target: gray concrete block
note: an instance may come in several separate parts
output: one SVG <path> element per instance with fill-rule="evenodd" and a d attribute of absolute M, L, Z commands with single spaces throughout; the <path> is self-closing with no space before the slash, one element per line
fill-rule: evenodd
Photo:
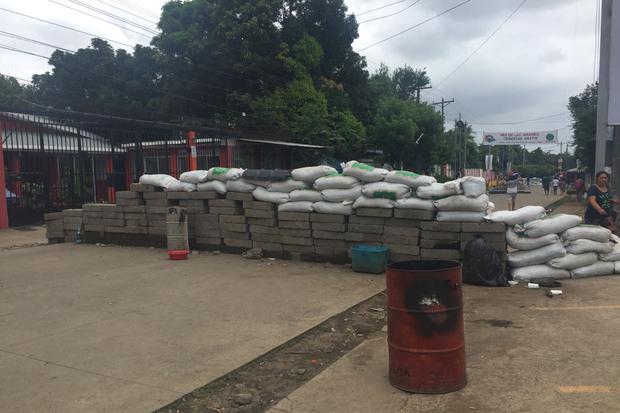
<path fill-rule="evenodd" d="M 44 219 L 45 221 L 62 220 L 64 216 L 63 212 L 55 212 L 51 213 L 45 213 L 44 215 Z"/>
<path fill-rule="evenodd" d="M 65 216 L 63 219 L 63 223 L 65 224 L 72 223 L 70 224 L 77 223 L 83 223 L 84 218 L 83 217 L 71 216 Z"/>
<path fill-rule="evenodd" d="M 316 248 L 312 245 L 287 244 L 283 243 L 282 246 L 283 251 L 301 253 L 314 254 L 314 249 Z"/>
<path fill-rule="evenodd" d="M 277 215 L 277 211 L 275 210 L 257 209 L 247 209 L 246 207 L 245 212 L 245 216 L 249 218 L 268 218 L 275 219 Z"/>
<path fill-rule="evenodd" d="M 90 217 L 86 216 L 88 217 L 84 217 L 83 222 L 84 224 L 99 225 L 103 225 L 103 218 L 94 218 Z"/>
<path fill-rule="evenodd" d="M 257 201 L 243 201 L 242 206 L 246 209 L 259 210 L 263 210 L 274 211 L 277 209 L 277 205 L 273 204 L 273 203 Z"/>
<path fill-rule="evenodd" d="M 192 193 L 194 192 L 180 191 L 175 191 L 173 192 L 166 192 L 166 198 L 169 200 L 188 200 L 192 199 Z"/>
<path fill-rule="evenodd" d="M 102 204 L 102 209 L 105 213 L 106 211 L 109 212 L 111 211 L 116 212 L 124 210 L 122 209 L 124 208 L 115 204 Z"/>
<path fill-rule="evenodd" d="M 310 213 L 304 212 L 280 212 L 279 211 L 278 216 L 279 221 L 283 221 L 287 220 L 292 221 L 305 221 L 309 222 L 310 220 Z"/>
<path fill-rule="evenodd" d="M 104 231 L 104 225 L 102 224 L 93 224 L 87 223 L 84 225 L 84 229 L 85 231 L 102 232 Z"/>
<path fill-rule="evenodd" d="M 167 230 L 165 226 L 163 227 L 158 226 L 152 227 L 154 226 L 150 226 L 147 228 L 149 236 L 150 235 L 167 235 Z"/>
<path fill-rule="evenodd" d="M 395 244 L 404 245 L 410 245 L 412 246 L 419 245 L 419 239 L 417 236 L 411 237 L 400 235 L 385 235 L 384 233 L 382 240 L 383 243 Z"/>
<path fill-rule="evenodd" d="M 241 232 L 245 233 L 248 232 L 248 225 L 246 224 L 224 223 L 220 223 L 219 225 L 221 230 L 224 231 L 237 232 Z"/>
<path fill-rule="evenodd" d="M 220 221 L 220 217 L 224 217 L 224 215 L 218 215 L 210 213 L 202 213 L 198 214 L 195 214 L 190 217 L 189 222 L 190 226 L 193 223 L 205 223 L 207 222 L 212 223 L 217 225 Z"/>
<path fill-rule="evenodd" d="M 253 240 L 252 243 L 253 248 L 258 248 L 262 249 L 266 252 L 275 252 L 280 253 L 283 251 L 282 246 L 280 243 L 273 243 L 258 241 Z"/>
<path fill-rule="evenodd" d="M 394 253 L 395 254 L 405 254 L 413 256 L 420 256 L 420 247 L 416 245 L 417 246 L 411 245 L 405 245 L 384 243 L 383 245 L 390 249 L 390 254 Z"/>
<path fill-rule="evenodd" d="M 130 191 L 118 191 L 114 194 L 117 200 L 122 199 L 137 199 L 141 198 L 140 194 L 138 192 Z"/>
<path fill-rule="evenodd" d="M 147 213 L 147 220 L 150 222 L 163 222 L 165 223 L 166 218 L 166 214 L 152 213 Z"/>
<path fill-rule="evenodd" d="M 46 232 L 46 238 L 50 239 L 59 238 L 64 238 L 64 231 L 60 230 L 62 231 Z"/>
<path fill-rule="evenodd" d="M 487 242 L 487 245 L 493 249 L 498 252 L 506 252 L 507 250 L 507 246 L 505 242 Z M 462 241 L 460 244 L 460 251 L 464 251 L 469 241 Z"/>
<path fill-rule="evenodd" d="M 373 233 L 378 234 L 383 234 L 384 230 L 384 226 L 382 225 L 373 225 L 353 224 L 349 223 L 348 226 L 348 231 L 351 232 Z"/>
<path fill-rule="evenodd" d="M 251 233 L 251 239 L 254 241 L 258 241 L 270 243 L 281 243 L 281 239 L 280 235 L 271 234 L 257 233 Z"/>
<path fill-rule="evenodd" d="M 418 255 L 403 254 L 397 253 L 391 253 L 390 256 L 390 261 L 392 262 L 409 261 L 416 260 L 420 260 L 420 256 Z"/>
<path fill-rule="evenodd" d="M 168 192 L 151 192 L 147 193 L 143 193 L 142 195 L 145 200 L 160 199 L 167 199 L 167 196 Z"/>
<path fill-rule="evenodd" d="M 247 223 L 247 219 L 245 216 L 241 215 L 219 215 L 219 222 L 222 223 L 242 224 L 246 224 Z"/>
<path fill-rule="evenodd" d="M 244 248 L 245 248 L 249 249 L 253 247 L 253 241 L 249 239 L 230 239 L 224 238 L 223 241 L 224 245 L 231 247 Z"/>
<path fill-rule="evenodd" d="M 130 186 L 130 190 L 136 192 L 154 192 L 161 189 L 152 185 L 136 183 L 132 183 Z"/>
<path fill-rule="evenodd" d="M 349 231 L 345 233 L 345 240 L 352 242 L 363 243 L 372 242 L 381 243 L 383 238 L 382 234 L 371 234 L 367 233 L 351 232 Z"/>
<path fill-rule="evenodd" d="M 388 227 L 399 227 L 416 228 L 420 228 L 420 222 L 422 221 L 410 219 L 394 218 L 390 218 L 385 220 L 385 226 Z"/>
<path fill-rule="evenodd" d="M 124 224 L 128 227 L 132 227 L 136 226 L 141 227 L 146 227 L 148 226 L 148 222 L 145 217 L 144 219 L 126 219 Z"/>
<path fill-rule="evenodd" d="M 144 213 L 125 213 L 124 216 L 125 219 L 132 220 L 145 220 L 147 219 L 147 215 Z"/>
<path fill-rule="evenodd" d="M 228 192 L 226 195 L 226 199 L 230 200 L 239 201 L 252 201 L 253 199 L 252 193 L 236 192 Z"/>
<path fill-rule="evenodd" d="M 141 199 L 117 199 L 116 201 L 116 205 L 121 206 L 132 206 L 145 205 L 145 201 Z"/>
<path fill-rule="evenodd" d="M 427 249 L 460 249 L 460 241 L 450 240 L 426 240 L 424 239 L 420 241 L 420 247 Z"/>
<path fill-rule="evenodd" d="M 247 223 L 251 225 L 264 226 L 278 226 L 278 222 L 277 219 L 273 218 L 258 218 L 248 217 L 247 219 Z"/>
<path fill-rule="evenodd" d="M 461 232 L 461 241 L 467 242 L 474 238 L 475 235 L 479 235 L 488 243 L 501 243 L 505 244 L 505 232 L 498 233 L 500 232 L 490 233 L 479 233 Z"/>
<path fill-rule="evenodd" d="M 383 208 L 358 208 L 354 211 L 356 216 L 376 217 L 391 218 L 394 214 L 394 210 L 390 208 L 391 209 Z"/>
<path fill-rule="evenodd" d="M 347 222 L 347 216 L 338 214 L 327 214 L 311 213 L 310 216 L 310 222 L 331 223 L 336 223 L 343 224 Z"/>
<path fill-rule="evenodd" d="M 296 229 L 284 228 L 280 227 L 280 235 L 286 236 L 299 237 L 304 237 L 311 238 L 312 236 L 312 231 L 309 229 Z"/>
<path fill-rule="evenodd" d="M 341 232 L 345 232 L 347 229 L 347 224 L 333 223 L 312 222 L 312 229 L 315 230 L 322 231 Z"/>
<path fill-rule="evenodd" d="M 102 218 L 107 219 L 121 219 L 124 217 L 124 213 L 121 211 L 116 212 L 114 211 L 105 211 L 104 209 L 102 216 Z"/>
<path fill-rule="evenodd" d="M 125 219 L 103 219 L 103 223 L 106 227 L 109 226 L 117 226 L 121 227 L 125 225 Z"/>
<path fill-rule="evenodd" d="M 218 207 L 217 207 L 209 207 L 209 213 L 213 214 L 224 215 L 243 215 L 244 213 L 243 209 L 241 208 Z"/>
<path fill-rule="evenodd" d="M 242 208 L 242 202 L 228 199 L 213 199 L 215 200 L 210 200 L 208 203 L 209 207 L 213 207 L 234 208 Z"/>
<path fill-rule="evenodd" d="M 121 233 L 132 234 L 148 234 L 148 227 L 136 226 L 125 226 L 123 232 Z"/>
<path fill-rule="evenodd" d="M 314 230 L 312 233 L 313 238 L 318 239 L 340 240 L 345 240 L 345 232 L 325 231 L 318 230 Z"/>
<path fill-rule="evenodd" d="M 81 209 L 66 209 L 62 211 L 63 215 L 63 218 L 72 217 L 82 217 L 83 213 L 83 210 Z"/>
<path fill-rule="evenodd" d="M 203 200 L 186 199 L 183 199 L 179 200 L 178 205 L 182 207 L 205 207 L 206 205 L 205 201 Z"/>
<path fill-rule="evenodd" d="M 236 232 L 220 230 L 220 233 L 222 238 L 231 239 L 245 239 L 249 240 L 250 238 L 250 233 L 248 232 Z"/>
<path fill-rule="evenodd" d="M 140 213 L 145 214 L 146 212 L 146 208 L 145 204 L 140 206 L 126 206 L 120 207 L 123 213 Z M 106 211 L 104 209 L 104 215 Z"/>
<path fill-rule="evenodd" d="M 502 223 L 461 223 L 461 232 L 469 232 L 476 233 L 474 232 L 485 233 L 506 233 L 506 226 Z"/>
<path fill-rule="evenodd" d="M 147 214 L 167 214 L 168 210 L 168 207 L 166 206 L 147 206 L 146 208 Z"/>
<path fill-rule="evenodd" d="M 439 232 L 422 230 L 420 236 L 422 240 L 449 240 L 460 241 L 460 232 Z"/>
<path fill-rule="evenodd" d="M 190 192 L 190 199 L 195 199 L 210 200 L 222 198 L 220 197 L 222 196 L 215 191 L 192 191 L 194 192 Z"/>
<path fill-rule="evenodd" d="M 327 247 L 315 246 L 314 252 L 317 257 L 323 257 L 322 261 L 341 262 L 348 262 L 348 252 L 346 246 L 341 248 Z"/>
<path fill-rule="evenodd" d="M 252 234 L 265 234 L 276 235 L 280 235 L 280 228 L 278 227 L 262 226 L 254 225 L 250 225 L 249 228 L 249 232 Z"/>
<path fill-rule="evenodd" d="M 456 260 L 460 260 L 460 250 L 442 249 L 428 249 L 422 248 L 420 251 L 420 255 L 422 259 L 437 259 Z"/>
<path fill-rule="evenodd" d="M 461 232 L 461 223 L 457 222 L 421 222 L 420 227 L 423 231 L 442 232 Z"/>
<path fill-rule="evenodd" d="M 431 221 L 435 219 L 435 211 L 425 211 L 405 209 L 394 209 L 394 217 L 399 218 L 410 219 L 424 221 Z"/>
<path fill-rule="evenodd" d="M 211 237 L 197 236 L 195 239 L 196 244 L 205 245 L 217 246 L 222 245 L 222 239 L 218 237 Z"/>
<path fill-rule="evenodd" d="M 300 237 L 288 236 L 281 236 L 280 235 L 282 244 L 293 245 L 312 246 L 313 244 L 313 239 L 311 238 Z"/>
<path fill-rule="evenodd" d="M 196 237 L 211 238 L 220 238 L 221 236 L 221 231 L 217 228 L 194 228 L 192 232 Z"/>
<path fill-rule="evenodd" d="M 104 226 L 104 232 L 115 233 L 126 233 L 125 231 L 125 227 L 119 226 Z M 147 231 L 148 233 L 148 229 L 147 227 Z"/>
<path fill-rule="evenodd" d="M 417 228 L 403 227 L 389 226 L 384 226 L 384 234 L 389 235 L 400 235 L 410 237 L 419 237 L 421 231 Z"/>
<path fill-rule="evenodd" d="M 168 199 L 153 199 L 149 200 L 146 200 L 146 204 L 147 208 L 150 207 L 166 207 L 172 205 L 172 203 L 170 203 Z"/>
<path fill-rule="evenodd" d="M 353 215 L 349 217 L 348 223 L 350 224 L 373 225 L 384 225 L 387 219 L 382 217 L 362 216 Z"/>
<path fill-rule="evenodd" d="M 278 222 L 278 224 L 280 228 L 291 229 L 308 229 L 308 231 L 311 227 L 311 223 L 308 221 L 291 221 L 283 220 Z"/>
<path fill-rule="evenodd" d="M 56 220 L 54 221 L 48 221 L 45 225 L 47 230 L 50 231 L 63 231 L 64 226 L 64 222 L 61 220 Z"/>
<path fill-rule="evenodd" d="M 348 247 L 346 241 L 338 239 L 315 239 L 313 244 L 317 247 L 329 248 L 342 249 L 346 251 Z"/>
<path fill-rule="evenodd" d="M 82 205 L 82 210 L 86 213 L 91 213 L 93 212 L 98 213 L 102 213 L 103 209 L 103 204 L 89 203 Z"/>

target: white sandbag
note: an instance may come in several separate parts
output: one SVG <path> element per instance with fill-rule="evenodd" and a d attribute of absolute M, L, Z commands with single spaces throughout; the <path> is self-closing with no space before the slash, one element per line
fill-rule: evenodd
<path fill-rule="evenodd" d="M 289 180 L 278 182 L 272 182 L 267 186 L 267 190 L 271 192 L 286 192 L 290 193 L 294 190 L 304 189 L 308 188 L 308 184 L 305 182 L 292 179 L 287 179 Z"/>
<path fill-rule="evenodd" d="M 208 178 L 208 171 L 204 170 L 195 170 L 191 171 L 183 172 L 180 176 L 179 181 L 183 182 L 195 184 L 206 182 Z"/>
<path fill-rule="evenodd" d="M 378 198 L 389 199 L 394 201 L 408 197 L 411 193 L 411 188 L 403 184 L 382 182 L 368 183 L 362 187 L 362 191 L 363 195 L 369 198 Z"/>
<path fill-rule="evenodd" d="M 620 261 L 620 244 L 612 244 L 612 250 L 609 252 L 604 254 L 600 254 L 599 256 L 600 260 L 605 261 Z"/>
<path fill-rule="evenodd" d="M 364 182 L 375 182 L 383 180 L 388 173 L 388 171 L 384 169 L 380 168 L 376 168 L 370 165 L 369 165 L 355 161 L 348 161 L 343 169 L 343 175 L 352 176 Z"/>
<path fill-rule="evenodd" d="M 435 207 L 440 211 L 463 211 L 486 212 L 489 202 L 489 198 L 485 193 L 475 198 L 473 198 L 462 195 L 456 195 L 434 201 Z"/>
<path fill-rule="evenodd" d="M 571 241 L 581 239 L 588 239 L 593 241 L 602 242 L 608 242 L 612 232 L 608 229 L 600 226 L 581 224 L 569 229 L 565 231 L 561 234 L 562 239 L 566 241 Z"/>
<path fill-rule="evenodd" d="M 526 206 L 513 211 L 497 211 L 485 217 L 485 219 L 491 222 L 503 223 L 509 225 L 523 224 L 546 216 L 545 208 L 541 206 Z"/>
<path fill-rule="evenodd" d="M 224 182 L 218 181 L 209 181 L 205 183 L 201 183 L 197 185 L 197 190 L 200 191 L 215 191 L 220 194 L 226 194 L 227 192 L 226 186 Z"/>
<path fill-rule="evenodd" d="M 475 198 L 481 195 L 486 193 L 486 180 L 481 177 L 475 177 L 467 176 L 460 179 L 461 188 L 465 196 Z"/>
<path fill-rule="evenodd" d="M 566 251 L 564 247 L 561 243 L 553 243 L 534 250 L 526 251 L 516 251 L 508 254 L 508 262 L 511 267 L 522 267 L 545 263 L 555 258 L 566 256 Z"/>
<path fill-rule="evenodd" d="M 533 279 L 539 278 L 566 279 L 570 278 L 570 274 L 568 270 L 554 268 L 548 265 L 532 265 L 513 269 L 512 268 L 511 273 L 514 280 L 519 281 L 529 281 Z"/>
<path fill-rule="evenodd" d="M 493 213 L 496 208 L 496 205 L 492 202 L 489 201 L 487 208 L 487 215 L 489 215 Z"/>
<path fill-rule="evenodd" d="M 428 199 L 436 199 L 459 194 L 461 190 L 458 180 L 442 183 L 434 183 L 430 185 L 426 186 L 421 186 L 417 188 L 416 193 L 419 198 Z"/>
<path fill-rule="evenodd" d="M 324 200 L 330 202 L 335 202 L 354 201 L 362 195 L 362 185 L 357 186 L 349 189 L 327 189 L 320 192 Z"/>
<path fill-rule="evenodd" d="M 339 174 L 330 175 L 318 178 L 313 185 L 314 189 L 320 191 L 330 189 L 349 189 L 354 187 L 360 184 L 360 181 L 356 178 L 352 176 L 346 176 Z"/>
<path fill-rule="evenodd" d="M 196 190 L 196 185 L 194 184 L 183 182 L 176 180 L 175 181 L 169 184 L 168 187 L 164 188 L 164 191 L 171 192 L 191 192 Z"/>
<path fill-rule="evenodd" d="M 613 262 L 614 266 L 614 273 L 616 274 L 620 274 L 620 261 L 615 261 Z"/>
<path fill-rule="evenodd" d="M 293 179 L 306 182 L 312 183 L 319 178 L 325 176 L 338 173 L 333 167 L 322 165 L 318 166 L 304 167 L 292 170 L 291 174 Z"/>
<path fill-rule="evenodd" d="M 548 234 L 559 234 L 570 228 L 574 227 L 581 223 L 582 218 L 576 215 L 568 214 L 557 214 L 545 218 L 539 219 L 520 225 L 515 225 L 515 232 L 519 233 L 523 233 L 527 236 L 532 237 L 539 237 Z"/>
<path fill-rule="evenodd" d="M 572 241 L 565 245 L 567 252 L 574 254 L 582 254 L 588 252 L 593 252 L 601 254 L 607 254 L 611 252 L 613 248 L 609 242 L 599 242 L 586 239 L 580 239 Z"/>
<path fill-rule="evenodd" d="M 446 222 L 483 222 L 486 212 L 459 211 L 439 211 L 437 214 L 436 220 Z"/>
<path fill-rule="evenodd" d="M 570 272 L 571 278 L 581 278 L 597 276 L 610 275 L 614 274 L 615 270 L 615 266 L 613 262 L 608 262 L 598 261 L 598 262 L 579 268 L 575 269 Z"/>
<path fill-rule="evenodd" d="M 236 192 L 242 192 L 246 193 L 251 192 L 256 188 L 256 184 L 248 183 L 245 179 L 241 178 L 236 180 L 228 180 L 225 184 L 227 191 Z M 218 180 L 213 182 L 219 182 Z"/>
<path fill-rule="evenodd" d="M 419 175 L 413 172 L 402 170 L 396 171 L 390 171 L 385 177 L 385 181 L 391 183 L 398 183 L 406 185 L 414 189 L 414 190 L 421 186 L 427 186 L 437 182 L 435 178 L 430 176 L 423 175 Z"/>
<path fill-rule="evenodd" d="M 216 180 L 224 182 L 228 180 L 235 180 L 241 178 L 243 174 L 244 170 L 239 168 L 212 167 L 208 171 L 208 180 Z"/>
<path fill-rule="evenodd" d="M 166 174 L 143 174 L 139 179 L 140 184 L 148 185 L 152 185 L 157 187 L 166 188 L 171 184 L 177 181 L 176 178 Z"/>
<path fill-rule="evenodd" d="M 421 199 L 414 197 L 399 199 L 394 203 L 396 208 L 403 209 L 409 209 L 420 210 L 433 211 L 436 209 L 434 204 L 432 200 L 428 199 Z"/>
<path fill-rule="evenodd" d="M 296 202 L 288 202 L 278 205 L 278 212 L 313 212 L 313 202 L 307 201 L 298 201 Z"/>
<path fill-rule="evenodd" d="M 283 192 L 271 192 L 264 188 L 259 186 L 252 192 L 253 197 L 258 201 L 275 203 L 277 204 L 281 204 L 289 201 L 289 193 Z"/>
<path fill-rule="evenodd" d="M 346 205 L 342 203 L 334 203 L 325 201 L 321 201 L 313 204 L 314 211 L 319 213 L 323 213 L 343 215 L 350 215 L 353 213 L 353 209 L 351 205 Z"/>
<path fill-rule="evenodd" d="M 581 254 L 575 254 L 567 253 L 564 257 L 554 258 L 547 263 L 554 268 L 558 268 L 570 270 L 586 266 L 594 263 L 598 261 L 598 254 L 591 252 L 587 253 Z"/>
<path fill-rule="evenodd" d="M 381 208 L 390 209 L 394 207 L 394 202 L 388 199 L 382 198 L 369 198 L 365 196 L 361 196 L 357 198 L 353 204 L 353 209 L 362 208 Z"/>
<path fill-rule="evenodd" d="M 267 180 L 261 180 L 249 178 L 242 178 L 246 183 L 254 185 L 257 187 L 260 186 L 266 188 L 267 188 L 270 183 L 271 185 L 271 181 Z"/>
<path fill-rule="evenodd" d="M 509 246 L 517 250 L 531 250 L 535 249 L 551 244 L 556 243 L 560 244 L 559 238 L 557 234 L 548 234 L 541 237 L 533 238 L 528 237 L 517 233 L 510 227 L 508 227 L 506 233 L 506 241 Z"/>
<path fill-rule="evenodd" d="M 307 189 L 302 189 L 298 190 L 295 190 L 289 193 L 289 202 L 309 201 L 314 202 L 318 202 L 323 200 L 323 197 L 320 191 L 318 191 Z"/>

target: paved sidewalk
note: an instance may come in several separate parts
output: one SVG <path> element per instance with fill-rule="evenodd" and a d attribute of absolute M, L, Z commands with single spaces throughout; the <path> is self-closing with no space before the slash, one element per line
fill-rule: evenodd
<path fill-rule="evenodd" d="M 516 200 L 516 207 L 519 208 L 526 206 L 534 205 L 547 206 L 563 198 L 566 195 L 559 195 L 555 196 L 551 194 L 546 196 L 541 186 L 531 186 L 531 193 L 528 194 L 524 193 L 518 193 Z M 489 197 L 492 202 L 496 205 L 496 210 L 508 210 L 508 196 L 505 194 L 491 194 Z"/>
<path fill-rule="evenodd" d="M 19 227 L 0 230 L 0 250 L 4 249 L 41 244 L 47 244 L 46 231 L 44 224 L 40 226 Z"/>

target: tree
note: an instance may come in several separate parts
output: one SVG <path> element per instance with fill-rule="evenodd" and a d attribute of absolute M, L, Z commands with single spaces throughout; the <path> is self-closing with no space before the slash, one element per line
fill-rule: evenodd
<path fill-rule="evenodd" d="M 22 95 L 23 91 L 22 87 L 15 78 L 10 77 L 2 75 L 0 75 L 0 107 L 13 108 L 23 105 L 23 101 L 21 101 L 18 97 Z"/>
<path fill-rule="evenodd" d="M 575 146 L 575 155 L 580 159 L 583 166 L 587 166 L 590 170 L 594 170 L 595 156 L 596 118 L 597 112 L 598 83 L 587 85 L 583 92 L 575 96 L 569 98 L 568 108 L 571 113 L 573 120 L 572 128 L 573 130 L 573 142 Z"/>
<path fill-rule="evenodd" d="M 409 100 L 416 99 L 419 88 L 426 86 L 430 83 L 430 79 L 427 75 L 425 70 L 415 69 L 407 65 L 395 69 L 392 75 L 392 80 L 396 94 L 400 99 Z"/>

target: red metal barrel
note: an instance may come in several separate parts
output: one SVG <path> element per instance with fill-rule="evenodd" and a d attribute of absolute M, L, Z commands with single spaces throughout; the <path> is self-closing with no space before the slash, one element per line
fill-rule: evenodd
<path fill-rule="evenodd" d="M 386 276 L 388 299 L 388 326 L 389 370 L 390 384 L 402 390 L 417 393 L 446 393 L 463 388 L 466 383 L 466 367 L 465 362 L 462 285 L 462 266 L 458 261 L 439 260 L 402 261 L 388 265 Z"/>

